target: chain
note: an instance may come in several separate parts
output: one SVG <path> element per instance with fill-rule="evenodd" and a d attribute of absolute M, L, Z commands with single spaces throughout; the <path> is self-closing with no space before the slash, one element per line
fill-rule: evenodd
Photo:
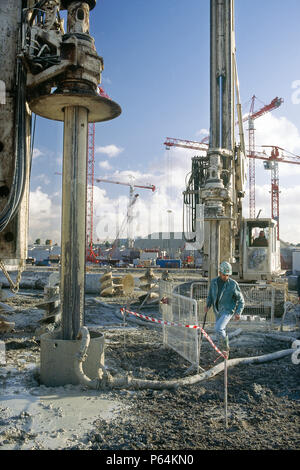
<path fill-rule="evenodd" d="M 14 283 L 9 274 L 2 260 L 0 260 L 0 267 L 2 270 L 9 283 L 11 291 L 16 294 L 19 290 L 19 285 L 21 280 L 22 272 L 23 272 L 25 268 L 23 265 L 23 261 L 24 260 L 20 259 L 18 271 L 17 275 L 16 282 Z"/>

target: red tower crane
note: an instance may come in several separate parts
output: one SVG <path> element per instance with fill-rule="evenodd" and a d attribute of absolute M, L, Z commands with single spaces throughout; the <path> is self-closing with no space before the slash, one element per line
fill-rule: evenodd
<path fill-rule="evenodd" d="M 87 164 L 87 199 L 86 204 L 87 208 L 86 217 L 86 261 L 93 261 L 96 257 L 93 251 L 93 198 L 94 176 L 94 163 L 95 141 L 95 123 L 88 123 L 88 141 Z"/>
<path fill-rule="evenodd" d="M 260 109 L 258 111 L 254 111 L 254 106 L 256 97 L 257 96 L 253 95 L 251 101 L 249 115 L 243 119 L 243 122 L 248 121 L 249 125 L 249 153 L 248 157 L 254 156 L 255 152 L 255 135 L 254 120 L 271 111 L 279 107 L 283 103 L 283 99 L 277 97 L 272 100 L 269 104 L 264 106 Z M 250 157 L 249 162 L 249 218 L 255 218 L 255 159 Z"/>
<path fill-rule="evenodd" d="M 87 188 L 86 211 L 86 261 L 94 262 L 98 262 L 96 253 L 93 250 L 93 203 L 94 181 L 94 172 L 95 150 L 95 123 L 88 123 L 87 155 Z M 57 172 L 55 174 L 61 175 L 61 173 Z"/>
<path fill-rule="evenodd" d="M 87 189 L 86 212 L 86 260 L 88 261 L 97 262 L 97 256 L 93 250 L 93 233 L 94 225 L 93 223 L 94 219 L 93 208 L 94 196 L 93 198 L 94 190 L 94 174 L 95 152 L 95 122 L 88 123 L 87 162 Z M 100 85 L 97 88 L 98 94 L 107 98 L 110 99 L 109 95 L 105 91 Z"/>
<path fill-rule="evenodd" d="M 248 155 L 250 159 L 260 159 L 264 161 L 264 166 L 266 170 L 271 170 L 271 215 L 273 219 L 277 221 L 277 237 L 279 241 L 279 188 L 279 168 L 278 163 L 283 163 L 296 164 L 300 165 L 300 157 L 280 147 L 276 146 L 266 145 L 261 146 L 271 148 L 271 155 L 267 156 L 265 152 L 257 152 L 254 154 L 250 154 Z M 284 154 L 279 152 L 280 151 L 288 153 Z"/>

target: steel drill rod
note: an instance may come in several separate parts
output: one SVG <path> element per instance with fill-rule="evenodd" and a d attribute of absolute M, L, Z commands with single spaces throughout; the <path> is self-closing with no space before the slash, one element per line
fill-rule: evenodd
<path fill-rule="evenodd" d="M 228 428 L 228 377 L 227 370 L 228 372 L 227 361 L 227 356 L 224 360 L 224 403 L 225 421 L 225 427 Z"/>
<path fill-rule="evenodd" d="M 69 106 L 64 109 L 64 129 L 62 203 L 61 252 L 61 292 L 62 314 L 62 339 L 69 340 L 74 340 L 84 324 L 84 302 L 85 280 L 86 208 L 86 190 L 88 115 L 88 110 L 80 106 Z"/>
<path fill-rule="evenodd" d="M 209 232 L 209 281 L 218 276 L 218 272 L 220 261 L 220 220 L 216 219 L 210 221 Z"/>

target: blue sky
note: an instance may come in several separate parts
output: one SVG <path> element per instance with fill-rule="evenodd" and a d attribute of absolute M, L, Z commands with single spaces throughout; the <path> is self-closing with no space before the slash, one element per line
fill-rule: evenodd
<path fill-rule="evenodd" d="M 131 174 L 136 184 L 154 184 L 158 188 L 155 194 L 146 190 L 138 190 L 139 198 L 136 207 L 135 234 L 140 236 L 154 231 L 168 231 L 169 227 L 178 231 L 182 231 L 182 196 L 186 176 L 190 170 L 193 152 L 177 148 L 167 151 L 163 144 L 166 136 L 201 141 L 209 127 L 209 0 L 99 0 L 90 16 L 91 34 L 95 39 L 97 53 L 105 58 L 101 84 L 105 90 L 122 108 L 121 116 L 111 121 L 96 124 L 95 144 L 95 176 L 129 182 Z M 236 44 L 241 97 L 244 115 L 248 112 L 252 95 L 258 96 L 257 109 L 277 96 L 285 100 L 281 107 L 256 121 L 256 140 L 259 145 L 278 145 L 300 155 L 300 78 L 298 45 L 300 38 L 299 26 L 300 4 L 298 0 L 235 0 Z M 30 215 L 30 240 L 49 238 L 60 242 L 61 177 L 55 172 L 61 172 L 63 124 L 37 117 L 31 180 Z M 117 213 L 121 223 L 125 215 L 129 192 L 126 186 L 101 183 L 94 187 L 95 211 L 93 240 L 106 238 L 114 233 Z M 300 242 L 300 190 L 298 185 L 300 165 L 280 164 L 280 215 L 281 239 L 291 242 Z M 256 209 L 262 209 L 261 216 L 270 217 L 270 173 L 264 170 L 262 162 L 256 161 Z M 248 216 L 247 197 L 244 206 L 244 216 Z"/>

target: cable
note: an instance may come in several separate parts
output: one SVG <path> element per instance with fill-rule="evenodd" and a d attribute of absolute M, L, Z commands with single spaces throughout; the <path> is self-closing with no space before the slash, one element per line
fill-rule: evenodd
<path fill-rule="evenodd" d="M 20 59 L 17 60 L 17 81 L 16 85 L 17 89 L 16 110 L 16 143 L 14 164 L 15 164 L 12 184 L 8 200 L 4 208 L 0 214 L 0 233 L 4 230 L 8 224 L 15 216 L 19 209 L 19 207 L 23 197 L 27 178 L 27 162 L 26 139 L 26 74 L 24 68 Z"/>

